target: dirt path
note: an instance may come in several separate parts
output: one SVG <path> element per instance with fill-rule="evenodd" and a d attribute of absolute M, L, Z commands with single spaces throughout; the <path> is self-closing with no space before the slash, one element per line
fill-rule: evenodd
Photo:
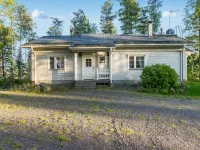
<path fill-rule="evenodd" d="M 153 96 L 141 94 L 137 94 L 129 91 L 121 91 L 97 89 L 99 90 L 70 90 L 65 92 L 52 94 L 32 94 L 28 93 L 0 91 L 0 150 L 21 149 L 26 149 L 37 150 L 43 149 L 47 150 L 62 149 L 71 149 L 75 150 L 81 149 L 85 150 L 112 149 L 137 149 L 141 150 L 148 149 L 159 149 L 166 150 L 170 149 L 187 150 L 198 150 L 200 147 L 200 100 L 195 100 L 158 96 Z"/>

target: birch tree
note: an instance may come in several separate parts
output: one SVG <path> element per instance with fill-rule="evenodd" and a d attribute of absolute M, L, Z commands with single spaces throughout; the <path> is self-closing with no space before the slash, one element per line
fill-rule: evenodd
<path fill-rule="evenodd" d="M 196 43 L 196 47 L 199 51 L 200 52 L 200 0 L 188 0 L 185 8 L 185 16 L 183 20 L 185 25 L 185 30 L 188 35 L 188 39 L 189 37 L 190 39 L 195 41 Z M 199 82 L 200 80 L 200 59 L 199 60 Z M 199 57 L 200 57 L 200 53 L 199 53 Z"/>
<path fill-rule="evenodd" d="M 22 78 L 23 70 L 25 64 L 23 63 L 22 56 L 22 51 L 21 47 L 22 41 L 28 42 L 28 38 L 35 27 L 35 23 L 33 21 L 31 16 L 28 12 L 24 5 L 20 5 L 16 7 L 15 20 L 16 31 L 17 35 L 17 39 L 19 42 L 19 48 L 17 58 L 17 62 L 18 78 L 20 79 Z M 25 61 L 24 61 L 26 64 L 26 49 L 25 52 Z"/>
<path fill-rule="evenodd" d="M 15 12 L 17 4 L 18 3 L 14 0 L 0 0 L 0 13 L 4 15 L 3 16 L 7 17 L 10 29 L 10 33 L 9 31 L 11 38 L 12 36 L 11 44 L 12 42 L 11 51 L 11 60 L 10 65 L 11 63 L 11 70 L 10 68 L 11 74 L 11 82 L 13 86 L 14 80 L 13 67 L 13 63 L 14 59 L 13 56 L 14 52 L 15 36 L 14 26 L 15 16 Z"/>

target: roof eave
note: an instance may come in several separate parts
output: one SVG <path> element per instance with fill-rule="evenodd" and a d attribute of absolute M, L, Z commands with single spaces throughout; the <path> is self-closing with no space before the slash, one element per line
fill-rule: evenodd
<path fill-rule="evenodd" d="M 19 47 L 24 48 L 37 48 L 50 47 L 69 47 L 72 45 L 36 45 L 38 46 L 34 45 L 27 45 L 29 46 L 24 45 L 23 47 L 23 45 Z"/>
<path fill-rule="evenodd" d="M 192 46 L 196 44 L 192 43 L 186 43 L 176 44 L 171 43 L 167 44 L 118 44 L 114 45 L 117 47 L 130 46 L 171 46 L 169 45 L 178 46 L 182 46 L 186 45 L 187 46 Z"/>
<path fill-rule="evenodd" d="M 85 51 L 92 50 L 96 51 L 101 50 L 110 50 L 110 48 L 116 48 L 114 47 L 97 47 L 93 46 L 95 47 L 69 47 L 69 48 L 72 52 L 75 51 L 73 52 L 80 51 Z"/>

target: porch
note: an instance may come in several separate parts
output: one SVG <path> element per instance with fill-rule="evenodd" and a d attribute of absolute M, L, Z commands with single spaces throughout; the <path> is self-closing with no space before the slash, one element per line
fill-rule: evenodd
<path fill-rule="evenodd" d="M 74 73 L 75 81 L 94 81 L 97 83 L 108 83 L 112 84 L 112 48 L 109 48 L 103 51 L 101 50 L 95 51 L 96 50 L 90 51 L 80 51 L 80 48 L 78 51 L 74 51 Z"/>

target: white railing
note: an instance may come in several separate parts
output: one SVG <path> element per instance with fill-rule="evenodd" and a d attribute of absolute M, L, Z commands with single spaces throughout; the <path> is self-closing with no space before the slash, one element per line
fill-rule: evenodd
<path fill-rule="evenodd" d="M 97 80 L 110 79 L 110 70 L 108 69 L 98 69 L 97 67 Z"/>

